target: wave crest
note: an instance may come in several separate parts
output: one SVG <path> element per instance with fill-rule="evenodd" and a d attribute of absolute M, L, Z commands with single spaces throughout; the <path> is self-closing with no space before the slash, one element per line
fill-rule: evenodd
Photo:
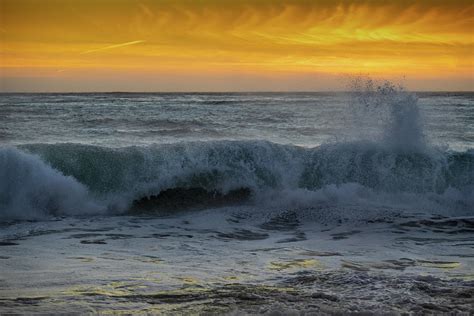
<path fill-rule="evenodd" d="M 474 207 L 474 202 L 471 197 L 474 192 L 474 156 L 472 151 L 462 152 L 445 152 L 438 150 L 410 152 L 369 142 L 330 144 L 312 148 L 276 144 L 264 141 L 217 141 L 169 144 L 140 147 L 109 148 L 77 144 L 39 144 L 23 146 L 22 150 L 11 148 L 0 149 L 0 172 L 2 176 L 0 201 L 4 215 L 19 213 L 77 214 L 102 211 L 106 208 L 116 211 L 128 210 L 133 203 L 147 197 L 157 196 L 168 189 L 192 190 L 196 189 L 217 193 L 223 196 L 232 191 L 244 189 L 251 191 L 255 200 L 262 201 L 272 192 L 276 192 L 280 201 L 286 196 L 301 196 L 301 192 L 334 200 L 334 191 L 340 190 L 339 199 L 347 201 L 342 195 L 350 191 L 349 198 L 357 192 L 367 197 L 367 190 L 378 195 L 397 194 L 428 195 L 439 201 L 444 200 L 470 208 Z M 312 203 L 317 203 L 323 198 L 304 198 Z"/>

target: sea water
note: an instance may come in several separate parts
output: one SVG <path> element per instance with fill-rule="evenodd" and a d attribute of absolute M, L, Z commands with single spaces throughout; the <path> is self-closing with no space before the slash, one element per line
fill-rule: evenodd
<path fill-rule="evenodd" d="M 472 312 L 474 289 L 474 93 L 412 93 L 389 82 L 356 81 L 350 93 L 144 93 L 48 94 L 1 94 L 0 105 L 0 312 L 68 312 L 220 313 L 375 312 Z"/>

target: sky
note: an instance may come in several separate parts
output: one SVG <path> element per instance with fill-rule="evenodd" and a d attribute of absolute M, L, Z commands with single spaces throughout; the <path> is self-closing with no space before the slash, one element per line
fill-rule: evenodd
<path fill-rule="evenodd" d="M 101 91 L 320 91 L 345 90 L 347 77 L 361 75 L 392 80 L 403 84 L 413 90 L 474 91 L 474 2 L 455 0 L 382 1 L 222 0 L 0 0 L 0 92 L 78 92 Z"/>

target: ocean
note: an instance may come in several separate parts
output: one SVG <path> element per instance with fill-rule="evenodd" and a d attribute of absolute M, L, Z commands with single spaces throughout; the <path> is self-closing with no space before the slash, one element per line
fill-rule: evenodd
<path fill-rule="evenodd" d="M 387 83 L 378 86 L 366 85 L 351 92 L 325 93 L 128 93 L 0 94 L 0 313 L 117 313 L 186 314 L 275 314 L 419 313 L 472 312 L 474 301 L 474 93 L 410 92 Z"/>

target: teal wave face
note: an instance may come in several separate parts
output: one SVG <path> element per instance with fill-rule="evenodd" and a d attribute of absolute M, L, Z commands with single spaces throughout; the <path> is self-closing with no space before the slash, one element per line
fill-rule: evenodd
<path fill-rule="evenodd" d="M 319 188 L 329 184 L 357 183 L 367 187 L 386 192 L 411 192 L 418 193 L 431 192 L 440 194 L 450 187 L 461 189 L 474 185 L 474 155 L 469 152 L 460 153 L 454 152 L 444 152 L 433 150 L 417 152 L 413 151 L 397 151 L 392 148 L 373 143 L 361 143 L 340 144 L 323 146 L 313 150 L 303 172 L 300 185 L 309 189 Z"/>
<path fill-rule="evenodd" d="M 474 206 L 474 154 L 472 150 L 464 152 L 450 152 L 433 149 L 422 151 L 408 151 L 369 142 L 335 143 L 312 148 L 284 145 L 263 141 L 213 141 L 169 144 L 138 147 L 110 148 L 78 144 L 42 144 L 26 145 L 19 148 L 0 148 L 0 171 L 3 176 L 1 181 L 0 204 L 5 214 L 14 217 L 15 212 L 47 214 L 76 214 L 102 212 L 109 210 L 116 212 L 126 211 L 136 202 L 148 197 L 155 197 L 164 192 L 201 192 L 203 196 L 208 192 L 224 201 L 228 192 L 249 192 L 258 200 L 263 200 L 272 192 L 282 192 L 276 197 L 284 199 L 285 194 L 306 194 L 339 196 L 347 200 L 362 188 L 376 194 L 401 194 L 435 195 L 435 200 L 443 200 L 448 195 L 447 204 L 458 204 L 472 210 Z M 316 203 L 321 199 L 308 199 Z"/>
<path fill-rule="evenodd" d="M 297 174 L 296 170 L 289 174 L 285 173 L 291 169 L 301 167 L 304 150 L 296 147 L 278 145 L 267 142 L 207 142 L 185 143 L 142 147 L 108 148 L 77 144 L 33 145 L 22 147 L 28 151 L 36 154 L 66 175 L 72 176 L 85 185 L 96 195 L 121 192 L 126 193 L 131 191 L 154 194 L 165 188 L 182 187 L 201 187 L 207 189 L 228 190 L 243 186 L 253 188 L 282 186 L 290 178 Z"/>
<path fill-rule="evenodd" d="M 181 187 L 199 187 L 211 190 L 227 190 L 243 187 L 255 189 L 274 188 L 295 188 L 318 189 L 326 185 L 337 184 L 354 183 L 383 192 L 443 193 L 449 187 L 460 189 L 474 185 L 474 155 L 470 152 L 443 152 L 438 150 L 420 151 L 400 151 L 377 143 L 361 142 L 333 144 L 312 148 L 282 145 L 261 141 L 216 141 L 172 144 L 143 147 L 128 147 L 116 149 L 76 144 L 36 145 L 24 146 L 26 150 L 40 155 L 43 159 L 66 175 L 72 176 L 85 185 L 95 194 L 100 195 L 117 192 L 138 191 L 153 193 L 166 188 Z"/>

